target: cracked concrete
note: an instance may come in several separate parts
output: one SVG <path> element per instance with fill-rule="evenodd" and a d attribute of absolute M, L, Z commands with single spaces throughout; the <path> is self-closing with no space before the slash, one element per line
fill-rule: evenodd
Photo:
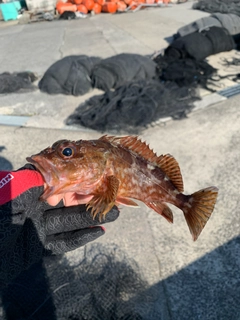
<path fill-rule="evenodd" d="M 59 50 L 60 55 L 59 59 L 62 59 L 64 57 L 64 53 L 62 49 L 64 47 L 65 43 L 66 32 L 66 28 L 63 29 L 62 41 L 60 45 Z"/>

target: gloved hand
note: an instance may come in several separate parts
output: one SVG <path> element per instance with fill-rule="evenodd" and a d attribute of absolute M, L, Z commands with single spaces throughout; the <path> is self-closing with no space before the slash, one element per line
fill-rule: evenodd
<path fill-rule="evenodd" d="M 75 249 L 102 236 L 105 232 L 103 227 L 99 226 L 100 222 L 97 216 L 94 221 L 90 212 L 86 212 L 86 205 L 81 205 L 69 207 L 64 207 L 62 202 L 55 207 L 52 207 L 46 203 L 38 200 L 44 189 L 44 182 L 41 175 L 35 169 L 32 165 L 26 165 L 25 167 L 15 172 L 0 172 L 0 287 L 5 285 L 22 271 L 26 269 L 34 263 L 38 261 L 44 256 L 55 254 L 61 254 Z M 107 215 L 103 223 L 114 221 L 118 217 L 119 211 L 115 206 Z"/>

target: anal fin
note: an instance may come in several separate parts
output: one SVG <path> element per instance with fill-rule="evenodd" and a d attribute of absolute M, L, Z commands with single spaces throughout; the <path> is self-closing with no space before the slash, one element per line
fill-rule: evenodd
<path fill-rule="evenodd" d="M 161 202 L 156 202 L 158 201 L 154 202 L 146 203 L 147 206 L 154 210 L 159 214 L 163 216 L 168 222 L 173 223 L 173 214 L 170 208 L 165 204 Z"/>
<path fill-rule="evenodd" d="M 129 198 L 121 197 L 118 196 L 116 200 L 117 203 L 122 204 L 126 206 L 137 207 L 139 207 L 139 205 L 135 202 Z"/>

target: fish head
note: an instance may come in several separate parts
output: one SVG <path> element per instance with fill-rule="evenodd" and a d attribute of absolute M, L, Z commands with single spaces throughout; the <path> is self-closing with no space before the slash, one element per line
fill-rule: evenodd
<path fill-rule="evenodd" d="M 41 173 L 46 183 L 47 187 L 43 195 L 43 199 L 46 199 L 48 196 L 62 192 L 66 192 L 70 190 L 73 185 L 79 184 L 86 177 L 87 169 L 86 149 L 84 146 L 84 141 L 80 140 L 76 142 L 67 140 L 59 140 L 50 147 L 48 147 L 37 154 L 32 155 L 31 157 L 26 157 L 27 161 L 34 165 L 37 170 Z"/>

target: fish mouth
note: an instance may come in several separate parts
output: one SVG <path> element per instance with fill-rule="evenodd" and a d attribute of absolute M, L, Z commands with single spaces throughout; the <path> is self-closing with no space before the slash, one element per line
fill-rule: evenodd
<path fill-rule="evenodd" d="M 43 158 L 38 156 L 39 155 L 33 155 L 35 156 L 27 157 L 26 160 L 33 165 L 36 169 L 43 177 L 46 183 L 50 186 L 53 179 L 53 176 L 56 176 L 56 174 L 50 164 L 47 160 Z"/>

